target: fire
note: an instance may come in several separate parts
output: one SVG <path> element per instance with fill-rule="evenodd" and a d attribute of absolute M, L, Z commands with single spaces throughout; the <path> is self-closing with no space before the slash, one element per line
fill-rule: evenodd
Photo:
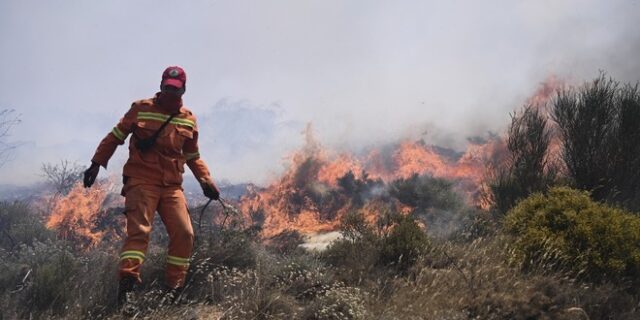
<path fill-rule="evenodd" d="M 550 159 L 562 167 L 562 164 L 557 163 L 562 146 L 560 135 L 551 118 L 549 103 L 552 99 L 555 93 L 563 89 L 566 85 L 565 81 L 558 78 L 554 75 L 551 75 L 539 85 L 533 96 L 528 99 L 527 103 L 532 105 L 540 110 L 544 116 L 546 116 L 550 125 L 551 135 L 551 142 L 549 148 Z"/>
<path fill-rule="evenodd" d="M 324 148 L 313 138 L 312 129 L 308 126 L 305 133 L 306 146 L 292 156 L 290 167 L 281 178 L 263 190 L 251 192 L 240 200 L 240 209 L 249 219 L 262 221 L 262 235 L 267 238 L 288 230 L 296 230 L 301 233 L 306 234 L 336 230 L 340 217 L 352 210 L 361 210 L 369 222 L 373 222 L 383 208 L 390 205 L 398 212 L 411 212 L 411 208 L 388 199 L 383 203 L 373 196 L 365 201 L 348 193 L 342 183 L 349 184 L 349 179 L 356 181 L 379 181 L 384 185 L 398 179 L 406 179 L 416 174 L 448 179 L 455 181 L 458 191 L 465 195 L 470 204 L 483 209 L 489 209 L 490 199 L 482 195 L 487 192 L 484 183 L 489 169 L 493 165 L 498 165 L 506 159 L 508 152 L 504 138 L 495 136 L 480 142 L 470 142 L 466 150 L 461 153 L 428 145 L 422 141 L 403 140 L 390 149 L 373 149 L 363 156 L 348 154 L 333 154 Z M 563 86 L 563 82 L 552 76 L 543 82 L 527 103 L 543 108 L 543 112 L 547 112 L 546 105 L 556 91 Z M 557 138 L 551 146 L 553 153 L 558 149 Z"/>
<path fill-rule="evenodd" d="M 357 178 L 361 178 L 361 174 L 362 170 L 360 165 L 358 161 L 347 154 L 343 154 L 333 161 L 327 163 L 319 170 L 318 175 L 318 180 L 331 186 L 336 187 L 338 179 L 342 177 L 349 172 L 351 172 L 355 174 Z"/>
<path fill-rule="evenodd" d="M 549 102 L 557 91 L 562 89 L 565 85 L 565 82 L 554 75 L 551 75 L 540 84 L 538 88 L 532 96 L 528 99 L 527 103 L 539 107 L 546 108 Z"/>
<path fill-rule="evenodd" d="M 334 153 L 324 148 L 314 137 L 310 124 L 305 131 L 306 143 L 302 149 L 291 155 L 289 169 L 268 187 L 249 190 L 238 202 L 238 206 L 246 222 L 261 225 L 263 238 L 270 238 L 288 230 L 294 230 L 304 234 L 334 231 L 339 227 L 340 218 L 353 210 L 362 212 L 368 222 L 374 223 L 382 211 L 389 210 L 406 214 L 414 209 L 387 195 L 387 185 L 398 179 L 406 179 L 416 175 L 426 175 L 455 181 L 456 188 L 463 194 L 470 205 L 486 209 L 490 206 L 490 199 L 483 197 L 486 187 L 484 181 L 491 165 L 497 165 L 506 159 L 507 152 L 505 139 L 497 136 L 482 140 L 470 141 L 464 153 L 429 145 L 421 140 L 403 140 L 390 147 L 371 149 L 363 154 Z M 114 183 L 109 183 L 86 190 L 77 184 L 67 196 L 55 200 L 46 226 L 57 230 L 61 238 L 75 240 L 87 248 L 95 247 L 104 237 L 123 231 L 123 221 L 109 221 L 111 214 L 106 214 L 109 190 Z M 543 108 L 555 92 L 562 86 L 563 82 L 554 77 L 549 77 L 526 103 Z M 559 139 L 554 138 L 552 152 L 559 150 Z M 105 223 L 117 226 L 104 227 Z"/>
<path fill-rule="evenodd" d="M 242 212 L 251 220 L 264 219 L 262 234 L 266 237 L 274 236 L 286 230 L 296 230 L 302 233 L 320 232 L 334 230 L 339 222 L 338 216 L 342 216 L 347 208 L 343 199 L 337 199 L 329 196 L 329 191 L 337 185 L 338 178 L 358 166 L 356 161 L 346 156 L 339 157 L 334 161 L 328 161 L 325 152 L 313 138 L 308 129 L 307 134 L 307 144 L 301 151 L 293 155 L 292 160 L 293 164 L 280 180 L 262 191 L 252 192 L 243 198 L 239 204 Z"/>
<path fill-rule="evenodd" d="M 421 143 L 405 141 L 401 143 L 399 147 L 393 155 L 393 167 L 385 172 L 379 172 L 371 171 L 374 176 L 379 176 L 387 181 L 397 178 L 407 178 L 416 173 L 423 173 L 428 172 L 436 176 L 443 177 L 450 174 L 450 169 L 445 159 L 436 153 L 430 148 Z M 376 154 L 380 154 L 378 151 Z"/>
<path fill-rule="evenodd" d="M 114 185 L 110 182 L 102 182 L 89 189 L 84 189 L 81 183 L 77 183 L 69 193 L 65 196 L 55 199 L 50 212 L 46 226 L 57 231 L 59 237 L 66 240 L 70 240 L 77 244 L 81 247 L 87 249 L 94 247 L 100 243 L 105 236 L 116 234 L 118 228 L 122 229 L 122 226 L 115 225 L 100 227 L 99 225 L 107 220 L 112 213 L 107 212 L 107 208 L 114 205 L 121 205 L 122 200 L 115 200 L 120 203 L 108 205 L 109 199 L 109 189 Z"/>
<path fill-rule="evenodd" d="M 489 143 L 481 145 L 470 145 L 466 152 L 456 160 L 452 159 L 437 152 L 433 146 L 429 146 L 420 141 L 416 142 L 404 141 L 397 148 L 393 153 L 391 158 L 391 162 L 387 161 L 387 166 L 381 165 L 385 161 L 381 159 L 381 152 L 377 150 L 372 151 L 367 158 L 367 167 L 372 177 L 380 178 L 387 182 L 400 178 L 407 178 L 415 174 L 429 174 L 435 177 L 454 179 L 471 180 L 477 183 L 481 181 L 483 176 L 486 158 L 491 156 L 492 149 L 494 145 Z"/>
<path fill-rule="evenodd" d="M 347 154 L 333 155 L 319 144 L 313 137 L 309 128 L 306 132 L 306 146 L 292 156 L 290 166 L 280 179 L 263 190 L 251 192 L 240 200 L 240 209 L 248 219 L 261 221 L 263 237 L 268 238 L 279 234 L 287 230 L 295 230 L 304 234 L 332 231 L 337 229 L 341 217 L 353 210 L 362 211 L 369 222 L 373 223 L 381 211 L 390 206 L 397 212 L 410 212 L 412 208 L 403 205 L 394 200 L 381 200 L 372 195 L 363 201 L 359 184 L 366 183 L 384 185 L 397 179 L 408 178 L 415 174 L 424 175 L 457 180 L 463 192 L 467 194 L 470 201 L 477 202 L 480 184 L 484 174 L 485 166 L 484 162 L 497 148 L 495 143 L 472 145 L 467 151 L 456 158 L 444 155 L 435 148 L 422 142 L 404 141 L 400 143 L 388 154 L 376 149 L 361 157 Z"/>

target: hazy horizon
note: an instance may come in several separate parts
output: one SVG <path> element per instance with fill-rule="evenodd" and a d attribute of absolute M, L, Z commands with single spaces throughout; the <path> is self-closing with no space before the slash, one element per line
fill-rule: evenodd
<path fill-rule="evenodd" d="M 0 167 L 0 184 L 27 185 L 43 179 L 39 176 L 42 163 L 65 159 L 87 165 L 100 140 L 110 131 L 134 100 L 151 97 L 157 90 L 163 69 L 170 65 L 184 66 L 188 77 L 185 104 L 197 115 L 201 132 L 201 152 L 216 179 L 265 184 L 283 170 L 283 158 L 304 143 L 303 130 L 311 122 L 318 140 L 332 150 L 354 150 L 407 138 L 426 138 L 429 142 L 458 149 L 463 148 L 467 137 L 505 130 L 510 112 L 520 107 L 550 75 L 574 85 L 591 80 L 602 70 L 615 79 L 635 83 L 640 79 L 640 34 L 637 27 L 640 16 L 640 1 L 545 1 L 527 2 L 499 1 L 484 2 L 466 1 L 437 2 L 415 1 L 189 1 L 178 3 L 166 1 L 116 1 L 102 2 L 10 0 L 0 2 L 0 109 L 14 109 L 22 121 L 5 141 L 15 146 L 10 159 Z M 127 155 L 126 145 L 118 149 L 105 174 L 119 175 Z"/>

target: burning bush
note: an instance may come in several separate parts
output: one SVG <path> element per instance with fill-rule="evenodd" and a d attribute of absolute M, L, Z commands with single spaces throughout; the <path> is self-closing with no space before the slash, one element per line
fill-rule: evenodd
<path fill-rule="evenodd" d="M 453 191 L 453 182 L 447 179 L 437 178 L 427 175 L 421 175 L 415 174 L 410 177 L 405 179 L 399 179 L 392 182 L 389 188 L 390 195 L 394 196 L 402 203 L 410 207 L 420 210 L 436 209 L 449 210 L 458 210 L 462 208 L 462 198 Z"/>
<path fill-rule="evenodd" d="M 594 202 L 589 198 L 589 194 L 564 187 L 550 189 L 548 195 L 537 193 L 523 201 L 511 210 L 506 217 L 504 225 L 506 231 L 515 236 L 516 257 L 526 269 L 538 266 L 568 267 L 572 273 L 582 278 L 595 281 L 621 281 L 627 279 L 637 282 L 640 275 L 640 218 L 622 210 Z"/>
<path fill-rule="evenodd" d="M 384 182 L 380 179 L 370 179 L 369 174 L 365 171 L 362 172 L 359 179 L 351 170 L 337 180 L 341 193 L 348 197 L 351 205 L 355 208 L 360 208 L 364 206 L 366 202 L 372 198 L 384 188 Z"/>
<path fill-rule="evenodd" d="M 87 249 L 95 247 L 106 239 L 118 239 L 124 229 L 124 219 L 118 221 L 119 211 L 109 210 L 110 190 L 113 184 L 107 181 L 100 181 L 96 187 L 87 190 L 78 182 L 65 196 L 55 198 L 53 202 L 46 226 L 56 231 L 60 239 L 68 241 L 81 249 Z M 122 201 L 122 198 L 115 201 Z"/>
<path fill-rule="evenodd" d="M 448 236 L 461 229 L 469 217 L 473 214 L 470 208 L 466 205 L 462 196 L 455 191 L 456 185 L 456 181 L 433 177 L 429 175 L 419 175 L 415 174 L 410 177 L 396 180 L 389 184 L 389 194 L 408 208 L 410 208 L 409 212 L 417 219 L 425 224 L 428 232 L 431 236 L 442 237 Z"/>
<path fill-rule="evenodd" d="M 466 201 L 478 205 L 478 192 L 484 169 L 484 160 L 498 149 L 493 141 L 482 144 L 474 144 L 464 153 L 429 145 L 422 141 L 403 141 L 383 149 L 371 149 L 366 155 L 332 154 L 320 146 L 307 130 L 307 145 L 292 156 L 292 163 L 282 177 L 264 189 L 251 191 L 241 199 L 239 205 L 247 220 L 257 221 L 262 229 L 261 237 L 270 238 L 286 230 L 296 230 L 303 234 L 332 231 L 338 228 L 339 220 L 349 211 L 377 207 L 381 203 L 392 203 L 397 211 L 410 211 L 412 205 L 421 205 L 420 211 L 427 209 L 448 210 L 458 209 Z M 394 200 L 389 196 L 389 185 L 395 180 L 396 195 L 404 204 Z M 452 189 L 460 191 L 465 195 L 459 198 Z M 446 179 L 456 182 L 449 184 Z M 428 215 L 432 212 L 420 212 Z"/>
<path fill-rule="evenodd" d="M 520 200 L 535 192 L 544 191 L 556 181 L 557 169 L 551 158 L 550 151 L 552 135 L 546 116 L 542 113 L 540 106 L 530 105 L 524 107 L 522 113 L 514 113 L 508 130 L 507 145 L 509 155 L 505 163 L 497 163 L 489 182 L 489 187 L 493 204 L 499 214 L 504 214 Z"/>

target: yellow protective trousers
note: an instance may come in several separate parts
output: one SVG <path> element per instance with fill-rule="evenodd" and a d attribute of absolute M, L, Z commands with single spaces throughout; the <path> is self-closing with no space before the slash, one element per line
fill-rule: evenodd
<path fill-rule="evenodd" d="M 136 179 L 129 179 L 122 190 L 126 198 L 125 205 L 127 220 L 127 237 L 122 248 L 120 256 L 119 277 L 133 277 L 141 284 L 140 268 L 145 259 L 153 220 L 155 212 L 158 212 L 165 226 L 169 236 L 169 245 L 167 254 L 165 280 L 168 287 L 177 288 L 184 286 L 185 279 L 189 265 L 189 261 L 193 247 L 194 235 L 183 191 L 180 186 L 161 186 L 148 184 Z"/>

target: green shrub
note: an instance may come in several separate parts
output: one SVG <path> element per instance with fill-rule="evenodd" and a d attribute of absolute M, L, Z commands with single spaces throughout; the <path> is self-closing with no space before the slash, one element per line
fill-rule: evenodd
<path fill-rule="evenodd" d="M 301 253 L 304 249 L 299 246 L 304 243 L 304 237 L 298 231 L 294 230 L 286 230 L 281 233 L 277 235 L 270 238 L 268 244 L 266 244 L 266 248 L 271 251 L 278 254 L 285 255 L 290 255 L 297 254 Z"/>
<path fill-rule="evenodd" d="M 463 205 L 462 199 L 458 194 L 453 191 L 453 182 L 441 178 L 437 178 L 427 175 L 421 175 L 415 174 L 410 177 L 405 179 L 399 179 L 390 183 L 389 190 L 390 195 L 396 198 L 404 204 L 414 208 L 424 209 L 428 209 L 432 208 L 446 210 L 459 210 Z"/>
<path fill-rule="evenodd" d="M 465 203 L 464 199 L 459 193 L 455 191 L 455 181 L 433 177 L 429 175 L 422 175 L 414 174 L 412 177 L 395 180 L 389 186 L 389 194 L 405 205 L 412 207 L 411 215 L 418 220 L 423 222 L 427 227 L 427 231 L 430 236 L 438 238 L 445 238 L 459 231 L 460 228 L 471 215 L 471 211 Z"/>
<path fill-rule="evenodd" d="M 362 279 L 371 276 L 379 258 L 380 250 L 379 241 L 374 238 L 363 238 L 353 241 L 344 239 L 340 239 L 333 242 L 321 255 L 321 259 L 338 271 L 336 276 L 341 280 L 349 284 L 356 284 L 361 283 Z"/>
<path fill-rule="evenodd" d="M 222 299 L 218 291 L 210 290 L 211 276 L 221 270 L 236 271 L 243 273 L 256 267 L 259 256 L 264 250 L 256 243 L 257 235 L 256 230 L 244 227 L 233 221 L 227 227 L 208 234 L 197 234 L 195 244 L 194 251 L 187 276 L 185 294 L 191 298 L 200 301 L 204 300 L 215 301 Z M 163 271 L 163 266 L 159 263 L 157 273 L 159 278 Z"/>
<path fill-rule="evenodd" d="M 37 316 L 41 314 L 63 314 L 68 308 L 74 294 L 74 287 L 70 288 L 78 274 L 80 263 L 70 250 L 68 246 L 61 243 L 51 242 L 34 242 L 32 246 L 22 244 L 19 250 L 12 254 L 4 251 L 1 256 L 0 267 L 3 271 L 0 275 L 0 294 L 7 295 L 12 299 L 17 313 Z"/>
<path fill-rule="evenodd" d="M 393 266 L 402 273 L 406 273 L 429 247 L 429 240 L 425 232 L 421 229 L 413 218 L 409 216 L 404 216 L 398 215 L 396 224 L 388 235 L 382 238 L 379 258 L 378 262 L 383 265 L 389 265 Z"/>
<path fill-rule="evenodd" d="M 427 235 L 419 226 L 416 220 L 410 215 L 405 216 L 400 214 L 384 214 L 378 221 L 377 229 L 367 225 L 361 212 L 355 212 L 346 215 L 342 221 L 341 228 L 344 238 L 333 242 L 322 255 L 323 259 L 331 265 L 342 269 L 340 276 L 348 283 L 357 283 L 364 277 L 371 276 L 375 267 L 381 267 L 381 272 L 391 271 L 405 274 L 427 250 L 430 243 Z M 392 268 L 387 270 L 387 266 Z"/>
<path fill-rule="evenodd" d="M 364 214 L 360 211 L 352 211 L 343 216 L 341 221 L 340 230 L 343 238 L 333 241 L 324 251 L 320 253 L 320 258 L 329 265 L 336 271 L 336 277 L 341 281 L 345 283 L 359 285 L 365 279 L 371 277 L 376 273 L 381 249 L 381 234 L 374 229 L 365 219 Z"/>
<path fill-rule="evenodd" d="M 551 188 L 547 195 L 537 193 L 522 201 L 507 214 L 504 224 L 505 230 L 516 237 L 515 247 L 517 260 L 523 263 L 525 268 L 543 265 L 559 267 L 565 266 L 573 273 L 585 279 L 596 281 L 620 281 L 626 279 L 637 280 L 640 275 L 640 218 L 622 210 L 597 203 L 591 200 L 588 193 L 574 190 L 566 187 Z"/>
<path fill-rule="evenodd" d="M 482 210 L 477 210 L 472 212 L 467 218 L 462 221 L 462 226 L 456 232 L 452 234 L 449 240 L 456 242 L 466 242 L 481 238 L 493 236 L 499 232 L 499 223 L 502 217 L 495 214 L 495 212 Z"/>
<path fill-rule="evenodd" d="M 256 230 L 239 226 L 232 225 L 227 228 L 221 230 L 207 239 L 201 239 L 202 243 L 198 245 L 198 253 L 200 257 L 207 257 L 209 263 L 215 265 L 224 265 L 233 268 L 247 269 L 255 266 L 257 250 L 256 246 L 257 236 Z"/>
<path fill-rule="evenodd" d="M 53 239 L 53 233 L 45 227 L 29 207 L 28 204 L 21 202 L 0 202 L 0 248 L 10 251 L 17 249 L 22 244 L 30 245 L 35 242 L 41 242 L 49 239 Z"/>

